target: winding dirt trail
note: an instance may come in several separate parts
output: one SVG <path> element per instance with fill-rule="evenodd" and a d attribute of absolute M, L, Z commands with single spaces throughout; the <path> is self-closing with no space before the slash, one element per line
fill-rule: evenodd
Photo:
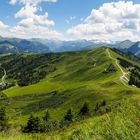
<path fill-rule="evenodd" d="M 5 80 L 6 75 L 6 71 L 1 65 L 0 63 L 1 70 L 2 68 L 4 73 L 4 74 L 1 79 L 2 82 L 1 83 L 5 86 L 6 85 Z"/>
<path fill-rule="evenodd" d="M 110 58 L 116 62 L 116 64 L 120 70 L 121 70 L 122 74 L 120 77 L 121 82 L 126 86 L 129 86 L 127 84 L 129 80 L 126 75 L 129 73 L 124 72 L 120 65 L 119 64 L 118 60 L 112 57 L 110 53 L 108 47 L 106 50 L 108 54 L 109 58 Z"/>
<path fill-rule="evenodd" d="M 2 68 L 4 72 L 4 74 L 2 78 L 2 82 L 5 86 L 6 85 L 5 80 L 6 74 L 6 70 L 3 68 Z"/>

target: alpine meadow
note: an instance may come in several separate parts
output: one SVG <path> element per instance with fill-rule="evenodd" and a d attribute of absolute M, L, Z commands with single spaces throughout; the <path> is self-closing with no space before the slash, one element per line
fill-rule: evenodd
<path fill-rule="evenodd" d="M 114 0 L 105 0 L 101 1 L 83 0 L 15 0 L 2 0 L 0 7 L 0 140 L 140 140 L 140 9 L 140 4 L 139 0 L 122 0 L 118 1 Z"/>

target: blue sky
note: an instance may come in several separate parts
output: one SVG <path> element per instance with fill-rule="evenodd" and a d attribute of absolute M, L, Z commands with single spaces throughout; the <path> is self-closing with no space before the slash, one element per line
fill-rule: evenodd
<path fill-rule="evenodd" d="M 35 37 L 53 39 L 53 38 L 62 39 L 88 39 L 108 41 L 116 41 L 121 40 L 121 33 L 123 37 L 126 35 L 125 39 L 135 40 L 139 40 L 139 23 L 140 25 L 138 10 L 140 6 L 140 1 L 138 0 L 123 1 L 115 0 L 1 0 L 0 9 L 0 34 L 3 36 L 15 37 L 26 38 L 30 38 Z M 106 7 L 112 5 L 114 7 L 108 12 L 113 13 L 115 7 L 116 11 L 119 11 L 123 13 L 114 13 L 114 15 L 111 15 L 106 12 Z M 129 18 L 124 17 L 120 17 L 124 12 Z M 129 8 L 127 13 L 127 7 L 129 7 L 134 10 L 129 13 Z M 104 21 L 101 21 L 100 16 L 105 19 Z M 112 27 L 109 27 L 109 23 L 111 23 Z M 109 5 L 103 5 L 107 3 Z M 110 36 L 116 36 L 113 38 Z M 101 37 L 101 39 L 97 38 Z M 102 33 L 101 28 L 103 31 Z"/>
<path fill-rule="evenodd" d="M 44 13 L 46 10 L 49 14 L 49 17 L 54 20 L 57 24 L 56 25 L 56 29 L 60 31 L 65 31 L 65 29 L 66 29 L 72 25 L 74 25 L 78 23 L 80 23 L 80 19 L 84 17 L 88 16 L 93 8 L 97 8 L 102 4 L 106 2 L 110 2 L 110 0 L 101 0 L 97 1 L 91 0 L 59 0 L 58 2 L 54 3 L 43 2 L 39 5 L 42 7 L 43 11 L 42 13 Z M 18 20 L 17 21 L 14 17 L 14 14 L 18 11 L 19 11 L 22 6 L 21 4 L 17 4 L 13 6 L 9 4 L 9 1 L 7 0 L 1 0 L 0 9 L 0 20 L 1 20 L 7 24 L 13 25 L 14 23 L 15 25 Z M 72 16 L 76 16 L 77 18 L 69 24 L 65 24 L 65 20 Z"/>

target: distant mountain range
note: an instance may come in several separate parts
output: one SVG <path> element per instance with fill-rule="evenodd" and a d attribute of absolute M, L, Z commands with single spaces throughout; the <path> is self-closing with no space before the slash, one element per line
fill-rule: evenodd
<path fill-rule="evenodd" d="M 129 40 L 128 40 L 121 42 L 117 43 L 114 45 L 111 46 L 115 48 L 116 48 L 124 52 L 130 52 L 138 56 L 140 56 L 140 41 L 136 42 L 132 42 Z"/>
<path fill-rule="evenodd" d="M 8 38 L 0 37 L 0 53 L 4 54 L 6 53 L 10 53 L 14 54 L 19 53 L 42 53 L 57 52 L 72 51 L 83 50 L 87 50 L 102 46 L 107 46 L 112 48 L 116 48 L 124 52 L 130 52 L 138 56 L 140 56 L 140 41 L 136 42 L 133 42 L 129 40 L 121 41 L 123 42 L 109 43 L 103 43 L 92 40 L 83 40 L 67 41 L 55 40 L 51 40 L 35 38 L 27 40 L 27 39 L 12 38 Z"/>
<path fill-rule="evenodd" d="M 105 43 L 98 43 L 94 41 L 90 40 L 90 41 L 85 40 L 67 41 L 54 40 L 40 39 L 34 38 L 36 39 L 28 39 L 30 40 L 25 39 L 13 38 L 8 38 L 0 37 L 0 53 L 4 54 L 7 53 L 15 54 L 18 53 L 40 53 L 57 52 L 71 51 L 82 50 L 86 50 L 94 48 L 101 46 L 107 46 L 107 44 Z"/>
<path fill-rule="evenodd" d="M 131 42 L 130 40 L 126 40 L 121 42 L 116 42 L 115 44 L 111 45 L 112 47 L 124 50 L 126 50 L 132 46 L 133 44 L 134 46 L 134 42 Z"/>
<path fill-rule="evenodd" d="M 45 45 L 42 43 L 36 41 L 32 41 L 24 39 L 12 38 L 6 38 L 0 37 L 0 53 L 4 54 L 5 53 L 10 53 L 14 54 L 19 53 L 46 53 L 50 52 L 49 47 L 46 45 Z"/>
<path fill-rule="evenodd" d="M 49 49 L 53 52 L 59 52 L 70 51 L 85 50 L 86 50 L 102 46 L 104 46 L 108 45 L 107 43 L 103 43 L 97 42 L 93 40 L 82 40 L 68 41 L 54 40 L 40 39 L 34 38 L 36 39 L 31 39 L 31 41 L 36 41 L 48 46 L 49 46 Z"/>

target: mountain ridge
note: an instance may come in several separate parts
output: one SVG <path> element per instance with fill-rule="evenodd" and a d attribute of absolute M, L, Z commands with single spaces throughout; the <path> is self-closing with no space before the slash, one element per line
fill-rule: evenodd
<path fill-rule="evenodd" d="M 0 53 L 4 54 L 6 53 L 10 53 L 14 54 L 19 53 L 40 53 L 59 52 L 85 50 L 89 50 L 102 46 L 107 46 L 111 48 L 116 48 L 124 52 L 130 52 L 138 56 L 139 58 L 140 54 L 140 42 L 133 42 L 129 40 L 125 40 L 121 42 L 111 43 L 100 42 L 93 40 L 75 40 L 71 41 L 53 40 L 42 39 L 38 38 L 28 39 L 10 38 L 5 38 L 1 37 L 0 40 Z"/>

